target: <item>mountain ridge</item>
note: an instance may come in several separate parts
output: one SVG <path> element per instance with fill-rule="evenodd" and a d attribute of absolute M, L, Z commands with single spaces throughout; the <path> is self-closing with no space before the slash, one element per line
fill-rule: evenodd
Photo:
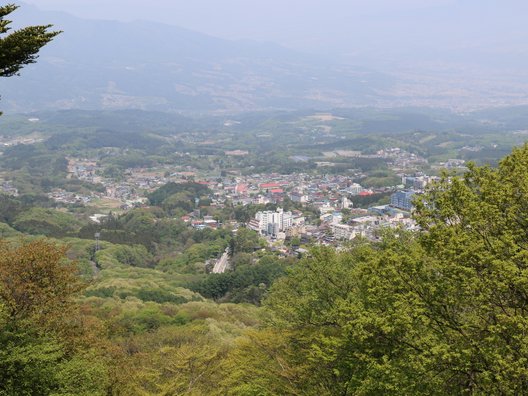
<path fill-rule="evenodd" d="M 13 17 L 18 25 L 50 23 L 64 32 L 41 53 L 38 67 L 28 67 L 22 71 L 22 77 L 2 82 L 3 99 L 1 105 L 7 112 L 67 109 L 114 109 L 135 108 L 147 110 L 178 111 L 232 112 L 252 110 L 322 108 L 371 104 L 376 92 L 390 84 L 391 79 L 384 75 L 364 69 L 338 65 L 270 43 L 245 40 L 233 41 L 217 38 L 178 27 L 147 21 L 123 22 L 81 19 L 64 13 L 44 12 L 26 4 Z"/>

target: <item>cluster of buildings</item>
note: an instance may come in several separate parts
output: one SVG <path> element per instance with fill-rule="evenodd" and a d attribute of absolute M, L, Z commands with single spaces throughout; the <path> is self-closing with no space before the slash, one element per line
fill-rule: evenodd
<path fill-rule="evenodd" d="M 272 204 L 279 205 L 278 210 L 259 211 L 247 226 L 272 241 L 298 237 L 325 244 L 336 244 L 359 236 L 376 239 L 379 229 L 387 227 L 401 227 L 412 229 L 415 225 L 407 212 L 411 211 L 414 196 L 435 179 L 420 173 L 402 176 L 402 185 L 375 189 L 367 189 L 355 182 L 350 177 L 339 175 L 319 175 L 299 173 L 286 175 L 272 173 L 243 176 L 211 177 L 199 177 L 189 170 L 185 172 L 169 172 L 165 169 L 150 170 L 130 169 L 125 172 L 125 181 L 116 182 L 97 180 L 107 187 L 105 196 L 126 201 L 134 197 L 140 200 L 144 193 L 153 190 L 170 181 L 181 182 L 192 180 L 205 185 L 211 190 L 211 206 L 222 208 L 228 202 L 237 205 L 262 204 Z M 389 205 L 367 209 L 354 208 L 351 201 L 353 196 L 367 196 L 381 192 L 391 193 Z M 318 224 L 308 224 L 301 211 L 284 211 L 280 206 L 287 199 L 302 205 L 309 205 L 321 212 Z M 210 216 L 202 216 L 193 212 L 181 218 L 193 228 L 216 228 L 220 226 L 216 220 Z M 73 169 L 82 178 L 88 171 L 88 177 L 97 177 L 97 169 L 87 164 Z"/>
<path fill-rule="evenodd" d="M 241 176 L 218 179 L 204 181 L 213 192 L 213 202 L 220 205 L 226 202 L 231 202 L 235 205 L 264 204 L 280 204 L 287 199 L 300 204 L 309 204 L 315 206 L 322 206 L 329 203 L 333 205 L 343 205 L 346 209 L 350 204 L 349 197 L 357 195 L 371 195 L 378 192 L 391 191 L 391 188 L 367 189 L 356 183 L 350 177 L 339 175 L 319 175 L 299 173 L 286 175 L 272 174 L 258 174 L 247 176 Z"/>
<path fill-rule="evenodd" d="M 427 160 L 424 158 L 416 154 L 408 152 L 398 147 L 379 150 L 376 154 L 376 157 L 381 158 L 387 159 L 391 168 L 396 171 L 413 168 L 416 168 L 427 164 Z"/>
<path fill-rule="evenodd" d="M 271 173 L 267 174 L 241 175 L 223 177 L 198 175 L 197 171 L 189 167 L 177 170 L 178 167 L 162 166 L 152 169 L 130 168 L 117 177 L 106 177 L 96 159 L 82 159 L 68 158 L 68 169 L 70 176 L 91 183 L 103 185 L 106 189 L 105 198 L 122 202 L 139 203 L 145 195 L 169 182 L 185 182 L 191 180 L 204 184 L 213 191 L 211 198 L 212 206 L 222 207 L 228 202 L 238 205 L 261 204 L 280 204 L 286 199 L 301 204 L 308 204 L 318 207 L 337 207 L 342 210 L 351 206 L 347 199 L 353 196 L 395 191 L 396 186 L 374 189 L 368 189 L 353 181 L 351 177 L 339 175 L 325 175 L 300 173 L 285 175 Z M 343 156 L 385 158 L 390 160 L 393 166 L 421 163 L 423 159 L 415 155 L 398 148 L 391 148 L 372 154 L 364 155 L 360 152 L 338 150 L 335 155 Z M 239 156 L 247 154 L 239 150 L 227 153 L 230 155 Z M 355 177 L 361 178 L 364 174 L 358 173 Z M 56 198 L 64 199 L 64 193 Z M 416 182 L 414 188 L 419 187 Z"/>
<path fill-rule="evenodd" d="M 35 135 L 21 136 L 23 137 L 16 137 L 4 136 L 0 135 L 0 147 L 10 147 L 20 145 L 30 145 L 38 143 L 44 140 L 41 136 Z"/>
<path fill-rule="evenodd" d="M 359 236 L 373 240 L 379 239 L 379 235 L 381 230 L 389 228 L 396 228 L 398 227 L 409 230 L 413 230 L 417 229 L 416 223 L 410 218 L 409 214 L 396 210 L 389 206 L 381 206 L 367 210 L 367 215 L 358 217 L 352 218 L 345 224 L 335 222 L 328 224 L 332 237 L 328 240 L 335 241 L 351 240 Z"/>
<path fill-rule="evenodd" d="M 12 182 L 8 181 L 2 181 L 0 185 L 0 191 L 6 195 L 17 196 L 19 195 L 18 189 L 13 186 Z"/>
<path fill-rule="evenodd" d="M 302 181 L 293 187 L 284 180 L 278 180 L 274 183 L 266 183 L 259 185 L 271 190 L 271 193 L 283 192 L 294 202 L 309 204 L 320 211 L 319 224 L 306 224 L 305 219 L 301 214 L 296 217 L 293 212 L 285 212 L 280 208 L 275 211 L 261 211 L 248 223 L 248 227 L 267 237 L 281 239 L 298 236 L 310 240 L 325 244 L 334 244 L 344 241 L 351 240 L 359 236 L 376 240 L 382 229 L 399 227 L 410 230 L 414 230 L 418 227 L 411 217 L 415 199 L 417 194 L 421 194 L 428 185 L 438 179 L 421 173 L 415 173 L 410 175 L 402 174 L 402 184 L 393 190 L 390 195 L 390 201 L 387 205 L 375 206 L 366 209 L 354 208 L 349 198 L 354 196 L 374 193 L 365 189 L 361 185 L 352 182 L 348 179 L 341 176 L 326 177 L 315 180 L 306 175 L 302 175 Z"/>
<path fill-rule="evenodd" d="M 415 222 L 411 217 L 409 212 L 400 210 L 390 205 L 382 205 L 368 208 L 368 209 L 350 209 L 345 217 L 344 212 L 338 210 L 328 213 L 321 213 L 319 225 L 314 224 L 305 226 L 305 233 L 301 236 L 303 240 L 309 240 L 316 243 L 327 245 L 338 245 L 343 242 L 352 240 L 358 237 L 366 238 L 372 240 L 378 240 L 382 230 L 390 228 L 400 228 L 408 230 L 416 230 L 417 226 Z"/>
<path fill-rule="evenodd" d="M 338 245 L 344 241 L 349 241 L 357 237 L 362 237 L 374 240 L 378 240 L 381 230 L 388 228 L 394 228 L 398 227 L 409 230 L 417 229 L 416 223 L 412 219 L 408 210 L 392 204 L 371 207 L 367 209 L 351 208 L 344 207 L 342 203 L 334 206 L 328 202 L 319 207 L 320 216 L 317 222 L 307 223 L 306 219 L 300 211 L 285 211 L 280 207 L 275 210 L 260 211 L 247 223 L 247 227 L 266 237 L 270 242 L 294 238 L 298 238 L 303 241 L 331 245 Z M 409 207 L 412 203 L 412 195 L 408 194 L 411 202 L 401 206 Z M 398 196 L 400 192 L 392 194 Z"/>
<path fill-rule="evenodd" d="M 103 171 L 95 159 L 80 159 L 68 158 L 68 169 L 69 177 L 75 178 L 87 182 L 104 186 L 105 192 L 101 194 L 92 194 L 92 197 L 103 198 L 117 201 L 121 203 L 123 209 L 131 208 L 146 203 L 145 192 L 150 192 L 160 187 L 169 181 L 163 174 L 162 170 L 129 169 L 123 173 L 122 177 L 117 178 L 107 177 L 103 176 Z M 75 194 L 62 191 L 56 191 L 50 194 L 50 198 L 60 202 L 74 203 L 80 197 Z M 81 196 L 81 201 L 85 198 Z"/>
<path fill-rule="evenodd" d="M 444 163 L 440 163 L 439 165 L 444 168 L 449 169 L 458 169 L 463 170 L 467 169 L 466 165 L 466 161 L 461 159 L 450 159 Z"/>
<path fill-rule="evenodd" d="M 345 220 L 343 213 L 337 211 L 321 214 L 319 224 L 307 224 L 301 212 L 285 212 L 280 207 L 275 211 L 263 211 L 256 213 L 255 217 L 248 222 L 247 227 L 267 238 L 271 244 L 275 241 L 296 238 L 305 243 L 314 243 L 326 245 L 336 245 L 361 237 L 373 240 L 379 240 L 382 229 L 393 228 L 402 228 L 408 230 L 417 230 L 417 225 L 407 212 L 401 211 L 389 205 L 385 205 L 366 209 L 356 209 L 353 216 Z"/>
<path fill-rule="evenodd" d="M 296 237 L 321 243 L 337 243 L 360 236 L 375 239 L 380 229 L 387 227 L 402 227 L 410 229 L 416 226 L 410 218 L 414 196 L 435 179 L 421 173 L 403 175 L 401 185 L 372 189 L 365 188 L 349 176 L 300 173 L 288 174 L 265 173 L 249 175 L 205 176 L 190 167 L 178 169 L 165 166 L 152 169 L 128 169 L 117 178 L 104 177 L 95 160 L 81 160 L 69 159 L 69 171 L 72 177 L 103 185 L 107 191 L 101 197 L 118 200 L 131 207 L 145 203 L 145 194 L 152 191 L 169 182 L 179 183 L 193 181 L 205 185 L 211 190 L 210 201 L 213 207 L 223 208 L 227 204 L 241 205 L 258 204 L 275 204 L 278 209 L 257 212 L 254 218 L 246 225 L 270 240 L 282 240 Z M 379 151 L 371 156 L 379 158 L 389 158 L 394 166 L 405 166 L 422 162 L 421 158 L 396 148 Z M 356 196 L 368 196 L 381 193 L 390 194 L 390 201 L 387 205 L 364 209 L 354 208 L 351 200 Z M 191 226 L 197 228 L 216 228 L 221 225 L 212 217 L 193 212 L 181 218 Z M 300 211 L 285 211 L 281 207 L 286 199 L 301 205 L 307 205 L 319 211 L 321 217 L 309 223 Z M 51 193 L 50 197 L 58 201 L 74 203 L 87 203 L 93 198 L 58 190 Z M 362 156 L 356 152 L 340 152 L 336 155 Z M 246 154 L 236 152 L 229 155 L 239 155 Z"/>
<path fill-rule="evenodd" d="M 373 154 L 364 154 L 360 151 L 346 150 L 338 150 L 330 152 L 325 152 L 323 153 L 326 158 L 344 157 L 347 158 L 367 158 L 369 159 L 380 158 L 385 160 L 391 169 L 398 171 L 403 169 L 416 168 L 427 164 L 427 160 L 419 155 L 412 153 L 398 147 L 393 147 L 380 150 Z M 319 162 L 318 166 L 333 166 L 333 162 Z"/>
<path fill-rule="evenodd" d="M 199 208 L 198 209 L 190 213 L 181 217 L 181 220 L 194 228 L 201 230 L 206 228 L 215 229 L 219 228 L 220 224 L 214 217 L 209 215 L 201 216 Z"/>
<path fill-rule="evenodd" d="M 433 176 L 429 176 L 421 172 L 418 172 L 411 175 L 404 174 L 402 177 L 402 186 L 403 188 L 393 193 L 390 198 L 390 204 L 392 207 L 407 211 L 413 210 L 414 206 L 413 202 L 415 198 L 416 194 L 421 194 L 428 185 L 439 180 L 439 177 Z"/>
<path fill-rule="evenodd" d="M 92 193 L 91 195 L 85 195 L 66 191 L 62 189 L 55 189 L 46 195 L 56 202 L 67 204 L 88 204 L 94 200 L 101 196 L 101 194 L 96 194 Z"/>

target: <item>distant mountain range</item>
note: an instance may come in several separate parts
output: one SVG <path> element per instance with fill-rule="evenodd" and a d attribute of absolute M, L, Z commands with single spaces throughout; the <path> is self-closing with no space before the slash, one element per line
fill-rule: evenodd
<path fill-rule="evenodd" d="M 432 58 L 423 53 L 423 59 L 430 59 L 428 63 L 412 61 L 412 56 L 395 59 L 388 49 L 386 63 L 365 61 L 362 67 L 352 66 L 352 61 L 330 55 L 307 55 L 270 43 L 224 40 L 173 26 L 141 21 L 126 23 L 113 21 L 85 20 L 63 13 L 43 11 L 28 5 L 24 5 L 11 16 L 19 26 L 51 23 L 64 32 L 43 50 L 37 64 L 28 66 L 18 78 L 0 79 L 0 109 L 10 113 L 65 109 L 112 110 L 133 109 L 193 113 L 232 113 L 248 111 L 320 109 L 373 106 L 382 108 L 407 106 L 440 107 L 464 111 L 497 106 L 528 104 L 528 74 L 510 73 L 497 69 L 486 69 L 491 61 L 472 61 L 480 66 L 471 66 L 461 57 L 457 65 L 442 63 L 441 59 L 457 55 L 444 49 L 440 58 Z"/>
<path fill-rule="evenodd" d="M 20 78 L 2 79 L 0 87 L 2 95 L 1 108 L 8 111 L 28 111 L 50 109 L 113 109 L 136 108 L 147 110 L 208 112 L 217 111 L 233 112 L 250 110 L 275 109 L 323 108 L 372 104 L 377 92 L 386 89 L 393 82 L 388 76 L 368 70 L 339 66 L 328 60 L 318 59 L 286 49 L 274 44 L 245 41 L 229 41 L 171 26 L 147 22 L 126 23 L 110 21 L 83 20 L 64 13 L 44 12 L 25 4 L 11 17 L 20 25 L 52 23 L 64 32 L 43 50 L 37 64 L 24 69 Z"/>

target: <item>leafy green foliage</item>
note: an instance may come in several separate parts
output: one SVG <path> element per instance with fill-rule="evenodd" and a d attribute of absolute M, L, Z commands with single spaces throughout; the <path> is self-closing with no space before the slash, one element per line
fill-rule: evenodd
<path fill-rule="evenodd" d="M 220 257 L 227 245 L 227 241 L 223 239 L 219 239 L 213 242 L 196 243 L 191 246 L 182 253 L 173 258 L 166 258 L 160 261 L 158 268 L 165 271 L 184 273 L 204 273 L 206 260 Z"/>
<path fill-rule="evenodd" d="M 186 394 L 193 395 L 214 394 L 218 390 L 218 382 L 226 373 L 221 365 L 234 340 L 242 334 L 244 330 L 257 324 L 255 307 L 227 304 L 220 305 L 194 302 L 181 306 L 176 315 L 186 319 L 175 326 L 164 326 L 153 329 L 148 333 L 133 334 L 127 340 L 127 347 L 130 352 L 130 357 L 121 368 L 121 377 L 118 383 L 118 389 L 125 394 Z M 174 315 L 174 311 L 164 308 L 168 315 Z"/>
<path fill-rule="evenodd" d="M 76 232 L 80 227 L 80 222 L 71 214 L 52 209 L 36 208 L 32 208 L 19 214 L 13 221 L 13 227 L 22 232 L 38 235 L 57 236 L 62 236 Z"/>
<path fill-rule="evenodd" d="M 73 266 L 62 263 L 65 252 L 64 248 L 48 244 L 40 239 L 17 247 L 13 247 L 5 242 L 0 241 L 0 300 L 11 318 L 27 318 L 36 315 L 41 319 L 49 320 L 50 313 L 63 309 L 70 303 L 72 294 L 79 290 L 80 284 L 73 271 Z"/>
<path fill-rule="evenodd" d="M 119 246 L 114 253 L 116 259 L 121 263 L 126 265 L 138 267 L 144 266 L 148 266 L 152 263 L 152 258 L 144 246 L 140 245 L 134 246 Z"/>
<path fill-rule="evenodd" d="M 230 254 L 233 255 L 237 253 L 251 253 L 265 246 L 265 241 L 262 240 L 257 233 L 247 228 L 241 227 L 237 231 L 230 245 Z"/>
<path fill-rule="evenodd" d="M 18 231 L 14 229 L 7 224 L 3 223 L 0 223 L 0 238 L 9 238 L 22 235 L 18 232 Z"/>
<path fill-rule="evenodd" d="M 61 345 L 51 338 L 47 337 L 40 337 L 31 330 L 8 330 L 2 322 L 0 334 L 1 347 L 0 352 L 0 394 L 5 395 L 20 394 L 18 395 L 47 394 L 56 386 L 55 375 L 56 365 L 60 362 L 64 355 Z"/>
<path fill-rule="evenodd" d="M 176 206 L 178 202 L 184 206 L 185 210 L 189 210 L 194 207 L 194 198 L 198 198 L 204 195 L 208 195 L 211 191 L 205 186 L 200 184 L 194 183 L 176 184 L 178 183 L 168 183 L 161 187 L 148 196 L 152 205 L 161 206 L 174 195 L 177 197 L 171 198 L 176 202 L 172 203 L 168 202 L 169 206 Z"/>
<path fill-rule="evenodd" d="M 28 26 L 7 34 L 12 29 L 9 25 L 13 22 L 4 18 L 16 10 L 18 6 L 11 4 L 0 6 L 0 77 L 10 77 L 18 74 L 21 69 L 28 64 L 35 63 L 39 50 L 61 32 L 55 31 L 48 31 L 53 25 L 39 26 Z"/>
<path fill-rule="evenodd" d="M 17 74 L 24 66 L 35 62 L 38 51 L 61 32 L 52 32 L 48 31 L 51 25 L 45 26 L 31 26 L 20 29 L 0 38 L 0 77 L 9 77 Z M 4 18 L 16 10 L 17 6 L 11 4 L 0 6 L 0 34 L 6 34 L 10 29 L 11 21 Z"/>
<path fill-rule="evenodd" d="M 261 259 L 259 263 L 255 264 L 238 265 L 234 271 L 221 274 L 211 274 L 205 279 L 191 288 L 205 297 L 217 300 L 225 300 L 233 302 L 246 302 L 259 305 L 262 299 L 271 285 L 276 279 L 285 274 L 285 269 L 286 263 L 280 260 L 268 256 Z"/>
<path fill-rule="evenodd" d="M 397 185 L 401 183 L 401 178 L 392 171 L 387 170 L 385 171 L 381 171 L 371 172 L 368 177 L 360 181 L 363 186 L 376 188 L 389 186 L 393 186 Z"/>
<path fill-rule="evenodd" d="M 103 345 L 88 332 L 94 330 L 87 319 L 80 328 L 73 297 L 83 287 L 75 273 L 75 266 L 65 260 L 65 249 L 43 240 L 37 240 L 16 246 L 0 242 L 0 395 L 68 394 L 105 395 L 109 387 L 107 361 L 96 348 Z"/>
<path fill-rule="evenodd" d="M 101 239 L 109 242 L 118 244 L 137 245 L 141 244 L 151 251 L 155 250 L 157 245 L 161 244 L 166 245 L 175 245 L 184 244 L 189 235 L 186 231 L 185 225 L 181 220 L 166 218 L 160 218 L 160 210 L 136 209 L 120 216 L 115 216 L 111 214 L 106 218 L 102 220 L 100 224 L 91 223 L 83 225 L 78 234 L 81 238 L 92 239 L 97 231 L 101 234 Z"/>
<path fill-rule="evenodd" d="M 391 191 L 386 193 L 380 193 L 369 195 L 363 196 L 359 195 L 351 197 L 350 200 L 355 208 L 367 208 L 371 206 L 381 205 L 390 203 L 390 199 Z"/>

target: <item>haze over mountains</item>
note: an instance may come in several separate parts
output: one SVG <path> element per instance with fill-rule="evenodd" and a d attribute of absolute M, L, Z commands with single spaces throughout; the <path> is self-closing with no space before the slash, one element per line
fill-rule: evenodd
<path fill-rule="evenodd" d="M 445 107 L 459 110 L 528 103 L 528 78 L 521 69 L 526 57 L 512 42 L 511 48 L 502 46 L 503 56 L 496 56 L 496 47 L 484 54 L 478 47 L 469 48 L 461 41 L 458 48 L 439 47 L 426 49 L 426 44 L 415 45 L 409 31 L 399 32 L 382 46 L 381 35 L 369 32 L 379 45 L 370 49 L 357 37 L 351 37 L 362 56 L 352 55 L 329 48 L 327 55 L 309 55 L 270 43 L 226 40 L 164 24 L 143 21 L 127 22 L 88 20 L 61 13 L 40 10 L 30 5 L 25 5 L 12 16 L 18 25 L 51 23 L 65 32 L 42 51 L 38 66 L 29 66 L 23 72 L 23 77 L 0 81 L 2 88 L 2 108 L 9 112 L 61 109 L 114 109 L 135 108 L 150 110 L 194 112 L 237 112 L 249 110 L 291 109 L 369 106 L 387 107 L 412 106 Z M 406 52 L 392 53 L 389 48 L 401 39 L 408 40 Z M 416 34 L 423 30 L 425 21 L 417 19 Z M 447 51 L 452 55 L 451 62 L 442 62 Z M 343 42 L 347 37 L 337 37 L 336 43 Z M 379 56 L 384 50 L 387 55 L 385 61 Z"/>

